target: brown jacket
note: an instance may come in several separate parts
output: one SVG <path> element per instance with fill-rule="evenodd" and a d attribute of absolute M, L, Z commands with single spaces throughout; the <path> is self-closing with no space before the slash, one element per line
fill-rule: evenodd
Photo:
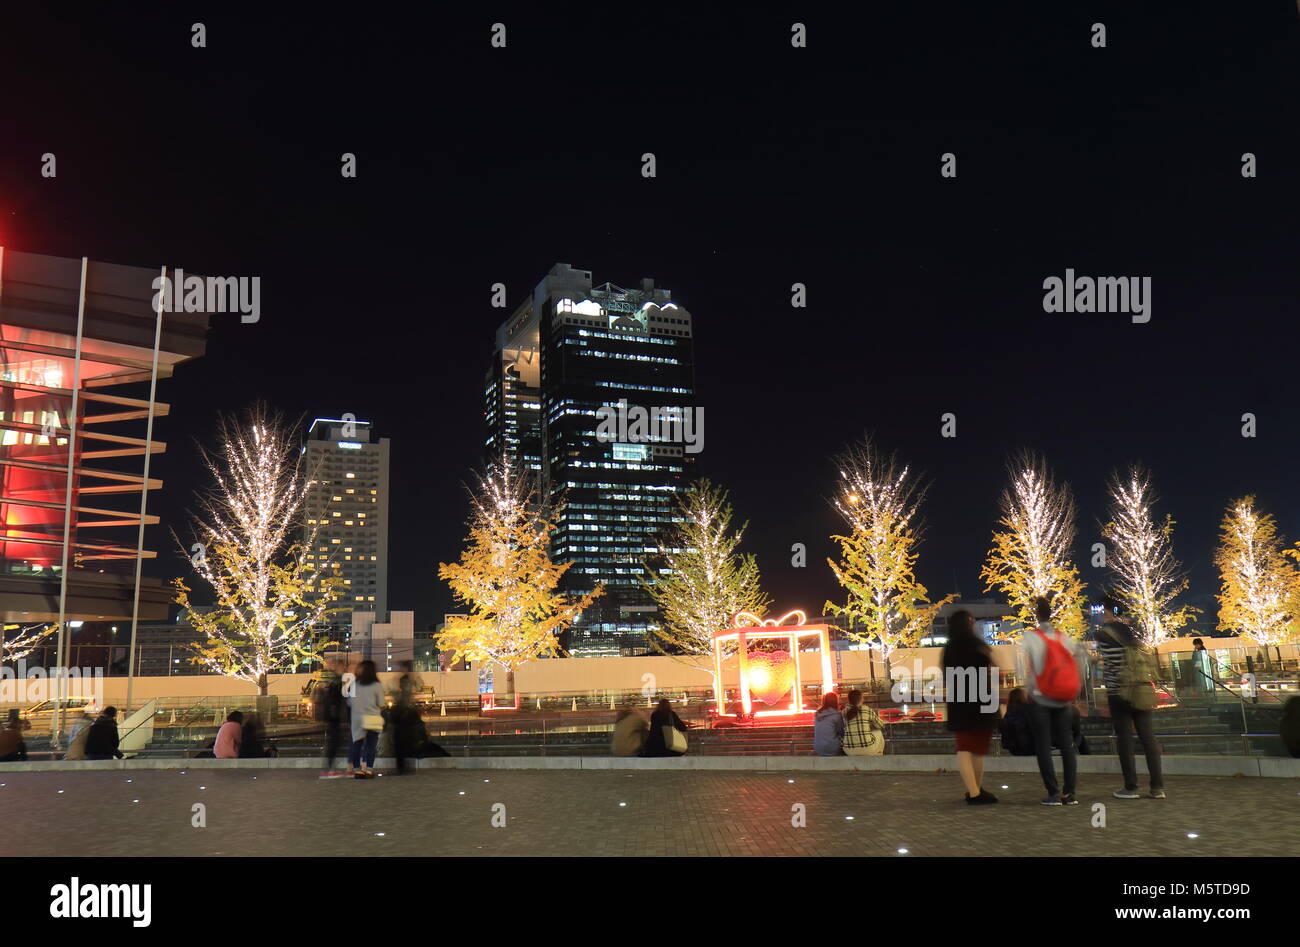
<path fill-rule="evenodd" d="M 645 717 L 638 712 L 632 711 L 616 722 L 611 741 L 611 754 L 620 757 L 631 757 L 640 755 L 645 740 L 649 730 L 649 724 Z"/>

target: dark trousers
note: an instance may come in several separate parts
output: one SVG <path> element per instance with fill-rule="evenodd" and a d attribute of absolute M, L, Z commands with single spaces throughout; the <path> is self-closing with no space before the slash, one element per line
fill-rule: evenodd
<path fill-rule="evenodd" d="M 325 726 L 326 755 L 325 764 L 326 770 L 333 770 L 334 760 L 340 756 L 344 740 L 344 721 L 327 720 Z"/>
<path fill-rule="evenodd" d="M 353 741 L 351 749 L 350 762 L 354 768 L 363 763 L 368 767 L 373 766 L 380 732 L 366 730 L 363 738 Z"/>
<path fill-rule="evenodd" d="M 1074 710 L 1071 704 L 1061 707 L 1047 707 L 1031 700 L 1030 707 L 1030 719 L 1039 770 L 1047 793 L 1052 796 L 1062 793 L 1069 795 L 1075 792 L 1077 775 L 1077 750 L 1073 738 L 1072 727 Z M 1052 752 L 1054 742 L 1061 748 L 1064 777 L 1064 788 L 1060 790 L 1056 779 Z"/>
<path fill-rule="evenodd" d="M 1137 791 L 1138 779 L 1135 765 L 1134 728 L 1143 745 L 1152 790 L 1163 789 L 1163 781 L 1160 749 L 1153 732 L 1152 711 L 1137 709 L 1120 697 L 1108 694 L 1108 702 L 1116 739 L 1116 750 L 1119 758 L 1126 790 Z"/>

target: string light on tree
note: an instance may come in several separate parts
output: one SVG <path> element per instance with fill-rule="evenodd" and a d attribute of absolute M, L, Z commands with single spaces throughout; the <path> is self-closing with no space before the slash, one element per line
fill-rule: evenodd
<path fill-rule="evenodd" d="M 180 544 L 199 577 L 212 589 L 215 608 L 209 611 L 192 608 L 189 588 L 182 577 L 174 580 L 176 602 L 187 610 L 191 624 L 207 641 L 192 646 L 198 655 L 192 659 L 216 673 L 255 683 L 265 696 L 271 672 L 291 672 L 318 658 L 334 642 L 321 640 L 314 627 L 338 609 L 334 603 L 343 582 L 328 555 L 312 553 L 318 529 L 310 523 L 304 536 L 301 513 L 309 485 L 301 465 L 301 452 L 295 447 L 296 431 L 263 405 L 256 405 L 241 420 L 225 415 L 218 420 L 218 452 L 202 452 L 215 486 L 200 496 L 200 510 L 192 523 L 203 552 L 190 557 L 190 547 Z"/>
<path fill-rule="evenodd" d="M 1086 628 L 1083 613 L 1084 584 L 1071 557 L 1075 536 L 1075 504 L 1068 484 L 1055 482 L 1043 458 L 1026 451 L 1012 460 L 1009 470 L 1011 483 L 1001 496 L 999 527 L 993 534 L 993 546 L 981 571 L 986 591 L 999 590 L 1005 595 L 1018 621 L 1026 628 L 1036 624 L 1034 609 L 1037 598 L 1048 597 L 1052 607 L 1052 620 L 1061 630 L 1080 638 Z"/>
<path fill-rule="evenodd" d="M 1294 550 L 1284 550 L 1284 541 L 1278 533 L 1273 515 L 1259 512 L 1253 496 L 1246 496 L 1230 504 L 1221 523 L 1220 540 L 1214 560 L 1221 577 L 1219 624 L 1220 630 L 1234 630 L 1265 646 L 1279 646 L 1295 636 L 1293 624 L 1300 599 L 1300 576 L 1287 558 L 1297 556 Z"/>
<path fill-rule="evenodd" d="M 657 562 L 646 562 L 640 584 L 659 607 L 663 625 L 651 630 L 651 644 L 662 653 L 677 655 L 711 654 L 714 634 L 730 625 L 736 612 L 749 612 L 762 617 L 771 601 L 762 591 L 758 566 L 753 555 L 736 553 L 747 525 L 731 530 L 732 511 L 726 490 L 703 479 L 679 497 L 676 518 L 659 542 Z"/>
<path fill-rule="evenodd" d="M 540 502 L 528 476 L 507 466 L 491 468 L 481 479 L 472 500 L 468 545 L 457 563 L 440 563 L 439 575 L 450 584 L 455 600 L 470 607 L 467 615 L 450 616 L 438 641 L 439 647 L 453 653 L 453 660 L 491 661 L 511 675 L 523 662 L 559 651 L 559 635 L 604 591 L 601 585 L 583 595 L 569 595 L 558 590 L 559 582 L 571 564 L 556 565 L 549 556 L 550 540 L 560 509 Z"/>
<path fill-rule="evenodd" d="M 1124 475 L 1113 473 L 1109 482 L 1109 520 L 1101 534 L 1110 544 L 1107 563 L 1113 572 L 1112 593 L 1128 607 L 1135 630 L 1146 644 L 1153 646 L 1177 635 L 1179 630 L 1189 622 L 1196 610 L 1189 606 L 1173 607 L 1174 599 L 1188 588 L 1188 581 L 1172 551 L 1173 518 L 1168 515 L 1158 521 L 1153 512 L 1156 498 L 1147 473 L 1135 465 Z"/>
<path fill-rule="evenodd" d="M 849 618 L 849 637 L 858 642 L 880 648 L 888 675 L 890 655 L 894 650 L 914 644 L 932 623 L 941 606 L 955 598 L 954 594 L 930 604 L 927 591 L 914 577 L 920 540 L 919 511 L 926 489 L 906 466 L 901 466 L 894 455 L 884 456 L 868 437 L 837 458 L 840 470 L 839 490 L 832 502 L 850 527 L 849 534 L 831 537 L 840 546 L 840 561 L 827 560 L 847 597 L 843 605 L 827 601 L 825 612 Z"/>
<path fill-rule="evenodd" d="M 25 628 L 18 624 L 4 624 L 0 633 L 0 665 L 7 661 L 18 661 L 30 655 L 43 641 L 58 629 L 57 623 L 43 623 Z M 18 631 L 14 637 L 7 637 L 11 631 Z"/>

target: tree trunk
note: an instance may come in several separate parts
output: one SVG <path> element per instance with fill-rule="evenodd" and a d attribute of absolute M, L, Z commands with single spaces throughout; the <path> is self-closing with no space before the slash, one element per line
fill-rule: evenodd
<path fill-rule="evenodd" d="M 259 692 L 259 696 L 267 697 L 269 684 L 268 674 L 262 673 L 259 678 L 258 682 Z"/>

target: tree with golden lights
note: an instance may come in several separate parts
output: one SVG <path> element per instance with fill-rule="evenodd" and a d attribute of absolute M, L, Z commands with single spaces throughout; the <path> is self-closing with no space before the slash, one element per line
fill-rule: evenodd
<path fill-rule="evenodd" d="M 528 660 L 559 652 L 559 635 L 604 591 L 601 585 L 582 595 L 568 595 L 557 588 L 570 563 L 555 564 L 550 557 L 550 541 L 560 510 L 541 502 L 526 474 L 503 466 L 488 470 L 473 497 L 468 544 L 457 563 L 439 563 L 439 576 L 449 583 L 456 601 L 469 607 L 468 614 L 449 617 L 438 640 L 439 647 L 453 653 L 455 661 L 492 662 L 510 674 Z"/>
<path fill-rule="evenodd" d="M 897 649 L 913 646 L 933 621 L 942 605 L 956 598 L 951 594 L 931 604 L 927 589 L 916 579 L 915 570 L 921 538 L 920 509 L 926 489 L 906 465 L 900 465 L 895 455 L 883 455 L 868 437 L 836 458 L 841 476 L 833 503 L 850 528 L 846 534 L 831 536 L 840 548 L 840 559 L 827 561 L 846 594 L 845 604 L 826 602 L 825 612 L 849 619 L 847 632 L 854 641 L 879 648 L 888 673 L 890 654 Z"/>
<path fill-rule="evenodd" d="M 58 627 L 57 623 L 42 623 L 24 628 L 18 624 L 4 625 L 0 635 L 0 667 L 7 661 L 18 661 L 30 655 L 42 642 L 56 631 Z M 6 637 L 11 630 L 18 633 L 13 637 Z"/>
<path fill-rule="evenodd" d="M 1086 629 L 1084 614 L 1084 584 L 1072 559 L 1075 536 L 1075 504 L 1068 484 L 1055 482 L 1044 459 L 1026 451 L 1013 459 L 1009 467 L 1010 483 L 1000 500 L 1001 515 L 988 557 L 980 572 L 987 591 L 997 590 L 1004 594 L 1018 621 L 1025 628 L 1035 626 L 1035 601 L 1042 596 L 1051 602 L 1053 623 L 1064 632 L 1080 638 Z"/>
<path fill-rule="evenodd" d="M 1172 551 L 1173 518 L 1169 514 L 1160 520 L 1153 511 L 1157 498 L 1151 486 L 1149 473 L 1134 465 L 1126 474 L 1113 473 L 1109 482 L 1109 519 L 1101 532 L 1110 545 L 1106 560 L 1114 575 L 1111 585 L 1111 593 L 1126 605 L 1133 618 L 1134 630 L 1150 647 L 1176 636 L 1198 611 L 1190 606 L 1175 607 L 1174 600 L 1188 588 L 1188 581 Z"/>
<path fill-rule="evenodd" d="M 200 509 L 193 517 L 193 532 L 199 546 L 181 547 L 200 579 L 211 589 L 215 607 L 211 611 L 194 608 L 190 589 L 183 578 L 174 579 L 174 600 L 186 610 L 191 624 L 206 640 L 193 644 L 196 662 L 219 674 L 254 683 L 265 696 L 270 673 L 293 671 L 316 659 L 333 643 L 321 640 L 315 626 L 334 613 L 342 581 L 328 556 L 314 554 L 315 526 L 303 531 L 302 511 L 309 484 L 304 472 L 295 429 L 260 404 L 240 418 L 223 416 L 219 419 L 217 452 L 201 451 L 215 485 L 199 495 Z"/>
<path fill-rule="evenodd" d="M 645 563 L 641 586 L 659 607 L 662 625 L 651 632 L 651 644 L 663 654 L 712 654 L 714 632 L 731 626 L 734 615 L 743 611 L 762 617 L 771 601 L 762 591 L 759 570 L 754 555 L 736 553 L 747 524 L 731 530 L 733 512 L 726 490 L 703 479 L 679 496 L 675 520 L 660 539 L 656 560 Z"/>
<path fill-rule="evenodd" d="M 1284 548 L 1284 541 L 1277 531 L 1274 516 L 1258 511 L 1254 496 L 1246 496 L 1230 504 L 1221 523 L 1219 544 L 1214 557 L 1221 576 L 1221 592 L 1216 596 L 1219 603 L 1219 629 L 1235 631 L 1265 646 L 1279 646 L 1294 637 L 1297 606 L 1300 601 L 1300 576 L 1287 557 L 1295 552 Z"/>

